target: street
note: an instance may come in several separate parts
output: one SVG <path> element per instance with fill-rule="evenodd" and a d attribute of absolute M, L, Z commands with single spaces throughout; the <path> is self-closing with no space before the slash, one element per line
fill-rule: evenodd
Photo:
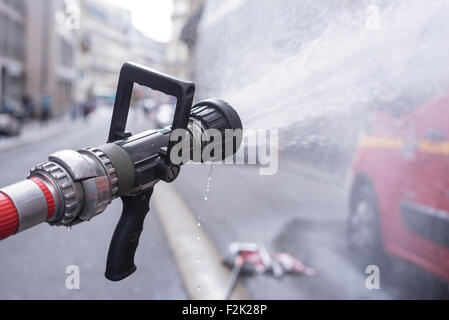
<path fill-rule="evenodd" d="M 216 165 L 212 171 L 210 165 L 189 165 L 184 167 L 174 186 L 219 251 L 225 261 L 229 256 L 229 245 L 233 242 L 249 242 L 264 243 L 270 250 L 290 253 L 318 271 L 313 277 L 289 275 L 279 278 L 269 275 L 242 276 L 242 282 L 254 299 L 390 299 L 441 298 L 447 287 L 432 276 L 406 263 L 396 261 L 397 270 L 381 272 L 381 290 L 368 290 L 365 286 L 366 275 L 364 268 L 353 263 L 345 242 L 345 221 L 347 213 L 347 196 L 350 179 L 336 180 L 330 176 L 304 166 L 290 158 L 281 159 L 278 174 L 271 176 L 260 176 L 258 166 L 232 166 Z M 136 258 L 138 269 L 135 275 L 119 283 L 108 282 L 103 275 L 109 242 L 121 212 L 121 201 L 115 201 L 104 213 L 90 222 L 75 226 L 71 232 L 63 228 L 54 228 L 44 224 L 0 242 L 0 299 L 185 299 L 190 297 L 154 209 L 147 219 Z M 2 187 L 25 177 L 30 168 L 53 152 L 64 148 L 75 149 L 103 144 L 107 131 L 111 109 L 102 109 L 87 122 L 68 123 L 66 128 L 53 137 L 2 152 L 0 158 Z M 67 277 L 66 268 L 74 264 L 80 268 L 80 290 L 68 290 L 65 285 Z M 130 129 L 136 133 L 143 130 L 148 124 L 137 113 L 131 113 Z M 207 193 L 207 183 L 210 172 L 212 179 Z M 425 278 L 426 290 L 421 289 Z"/>
<path fill-rule="evenodd" d="M 449 298 L 447 285 L 433 276 L 407 263 L 394 260 L 394 267 L 380 270 L 380 290 L 369 290 L 364 286 L 368 275 L 364 273 L 366 267 L 357 266 L 352 260 L 346 245 L 345 227 L 347 211 L 347 186 L 314 174 L 309 174 L 310 170 L 301 166 L 298 162 L 287 159 L 280 162 L 280 169 L 277 175 L 264 177 L 259 175 L 258 166 L 215 166 L 210 192 L 206 202 L 205 198 L 209 167 L 193 165 L 183 169 L 182 175 L 174 184 L 195 213 L 205 219 L 204 226 L 225 258 L 229 252 L 228 246 L 233 242 L 249 242 L 264 243 L 271 250 L 291 253 L 297 257 L 305 264 L 317 268 L 317 275 L 312 277 L 288 275 L 279 279 L 269 275 L 257 275 L 250 277 L 243 277 L 245 285 L 254 299 L 414 299 Z"/>

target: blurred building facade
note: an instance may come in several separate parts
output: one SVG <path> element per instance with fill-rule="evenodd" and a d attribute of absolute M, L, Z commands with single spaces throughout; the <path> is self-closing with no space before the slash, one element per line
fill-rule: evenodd
<path fill-rule="evenodd" d="M 131 13 L 127 10 L 99 0 L 81 0 L 81 53 L 79 64 L 81 70 L 80 89 L 81 97 L 88 91 L 88 95 L 99 96 L 114 96 L 121 66 L 127 61 L 132 61 L 156 68 L 163 68 L 165 52 L 165 45 L 148 38 L 132 26 Z"/>
<path fill-rule="evenodd" d="M 51 113 L 55 116 L 63 115 L 72 105 L 85 103 L 91 96 L 106 95 L 113 99 L 120 69 L 124 62 L 133 61 L 159 69 L 165 69 L 166 44 L 155 42 L 133 27 L 130 12 L 100 0 L 0 0 L 0 112 L 9 109 L 23 109 L 22 102 L 25 97 L 35 105 L 37 115 L 41 111 L 41 100 L 50 98 L 52 108 Z"/>
<path fill-rule="evenodd" d="M 166 66 L 165 65 L 165 58 L 167 45 L 164 43 L 158 42 L 151 39 L 146 36 L 140 31 L 134 28 L 133 28 L 131 32 L 130 39 L 130 54 L 132 58 L 135 62 L 149 66 L 158 70 L 164 70 Z"/>
<path fill-rule="evenodd" d="M 13 108 L 15 104 L 19 103 L 24 89 L 25 50 L 26 51 L 25 43 L 26 23 L 27 12 L 25 0 L 0 0 L 0 110 L 8 108 Z"/>
<path fill-rule="evenodd" d="M 204 1 L 205 0 L 174 0 L 174 9 L 172 17 L 173 33 L 172 39 L 168 45 L 167 52 L 167 66 L 169 72 L 185 78 L 194 78 L 195 64 L 195 54 L 196 32 L 196 28 L 201 17 Z"/>
<path fill-rule="evenodd" d="M 52 98 L 52 114 L 57 116 L 63 114 L 73 104 L 74 92 L 78 76 L 76 61 L 78 53 L 79 22 L 79 2 L 75 0 L 70 1 L 58 0 L 27 0 L 27 6 L 29 14 L 27 18 L 27 26 L 26 45 L 27 43 L 25 70 L 26 74 L 26 81 L 25 94 L 39 106 L 44 95 Z"/>
<path fill-rule="evenodd" d="M 88 91 L 88 95 L 100 95 L 105 96 L 114 94 L 113 89 L 116 84 L 121 66 L 127 57 L 130 43 L 129 37 L 132 29 L 131 14 L 128 10 L 116 7 L 98 0 L 82 0 L 81 5 L 81 45 L 82 53 L 79 62 L 81 73 L 81 80 L 82 92 Z"/>

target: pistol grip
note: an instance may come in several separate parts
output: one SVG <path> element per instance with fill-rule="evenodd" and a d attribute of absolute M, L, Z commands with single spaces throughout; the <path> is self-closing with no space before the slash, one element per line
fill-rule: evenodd
<path fill-rule="evenodd" d="M 124 196 L 121 198 L 123 203 L 123 209 L 122 214 L 112 238 L 108 254 L 105 276 L 108 280 L 115 281 L 120 281 L 126 278 L 136 271 L 137 268 L 134 262 L 135 253 L 137 249 L 145 218 L 150 209 L 149 204 L 153 192 L 152 188 L 139 195 L 135 196 Z"/>

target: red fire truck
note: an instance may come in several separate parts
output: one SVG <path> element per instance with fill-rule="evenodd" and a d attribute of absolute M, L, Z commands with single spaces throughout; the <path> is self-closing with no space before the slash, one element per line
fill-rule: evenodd
<path fill-rule="evenodd" d="M 444 280 L 449 281 L 449 92 L 418 102 L 402 101 L 402 108 L 385 108 L 377 112 L 366 135 L 361 139 L 353 169 L 354 177 L 350 200 L 350 214 L 348 220 L 348 239 L 350 247 L 361 257 L 381 252 L 407 260 L 437 275 Z"/>

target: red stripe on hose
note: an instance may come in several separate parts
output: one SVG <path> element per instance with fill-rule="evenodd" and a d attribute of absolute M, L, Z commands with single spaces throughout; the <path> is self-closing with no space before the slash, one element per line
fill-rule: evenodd
<path fill-rule="evenodd" d="M 14 204 L 9 197 L 4 194 L 0 192 L 0 241 L 13 235 L 17 232 L 19 224 L 19 216 Z"/>
<path fill-rule="evenodd" d="M 47 205 L 48 211 L 47 220 L 53 218 L 55 211 L 55 201 L 53 196 L 51 192 L 44 182 L 41 179 L 34 177 L 29 180 L 33 182 L 42 190 L 42 191 L 45 197 Z"/>

